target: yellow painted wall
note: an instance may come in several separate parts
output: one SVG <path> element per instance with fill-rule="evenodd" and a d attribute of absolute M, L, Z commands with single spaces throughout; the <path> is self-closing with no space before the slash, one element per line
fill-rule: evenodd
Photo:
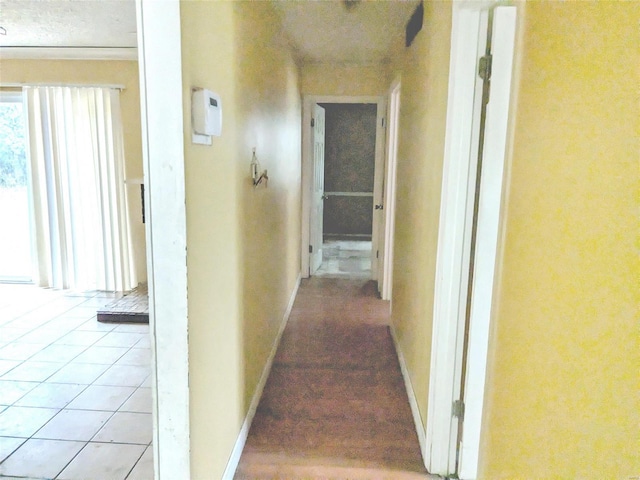
<path fill-rule="evenodd" d="M 364 66 L 337 64 L 314 64 L 302 64 L 301 71 L 301 90 L 304 95 L 373 96 L 386 95 L 389 87 L 387 77 L 389 68 L 386 64 L 369 66 Z"/>
<path fill-rule="evenodd" d="M 184 100 L 189 332 L 191 445 L 191 472 L 193 480 L 221 478 L 296 283 L 300 268 L 300 122 L 301 108 L 297 68 L 280 35 L 279 21 L 267 2 L 181 2 L 181 12 Z M 190 130 L 190 90 L 192 86 L 204 87 L 221 94 L 223 107 L 223 134 L 210 146 L 192 145 Z M 269 175 L 268 187 L 253 188 L 250 176 L 252 147 Z"/>
<path fill-rule="evenodd" d="M 242 315 L 238 204 L 237 186 L 239 174 L 236 134 L 237 112 L 234 104 L 236 75 L 233 59 L 235 47 L 233 16 L 233 5 L 229 2 L 181 2 L 181 13 L 183 94 L 185 137 L 185 183 L 186 193 L 189 353 L 191 475 L 193 479 L 220 478 L 243 418 L 242 345 L 240 319 Z M 192 85 L 211 89 L 221 95 L 224 119 L 222 137 L 215 138 L 211 147 L 192 145 L 190 135 L 190 89 Z"/>
<path fill-rule="evenodd" d="M 451 21 L 451 2 L 425 2 L 424 28 L 417 36 L 410 48 L 401 47 L 398 51 L 397 62 L 394 66 L 392 75 L 401 77 L 400 118 L 398 152 L 392 311 L 392 320 L 397 334 L 399 346 L 405 359 L 423 422 L 426 422 L 429 379 L 428 368 L 431 356 L 432 318 L 437 244 L 447 102 Z"/>
<path fill-rule="evenodd" d="M 138 65 L 137 61 L 98 61 L 76 60 L 36 60 L 0 59 L 0 83 L 45 83 L 50 82 L 56 84 L 119 84 L 125 87 L 120 96 L 126 163 L 126 178 L 143 178 Z M 145 232 L 144 225 L 141 220 L 141 202 L 139 186 L 129 186 L 128 197 L 132 242 L 138 282 L 147 282 Z"/>
<path fill-rule="evenodd" d="M 243 278 L 245 387 L 244 392 L 245 409 L 249 404 L 278 330 L 295 284 L 300 273 L 301 201 L 301 105 L 298 68 L 279 26 L 279 19 L 267 3 L 237 2 L 235 10 L 236 31 L 240 33 L 237 46 L 237 65 L 238 73 L 236 100 L 241 115 L 238 122 L 242 127 L 238 140 L 240 177 L 241 233 L 243 253 Z M 254 188 L 249 173 L 253 147 L 263 170 L 268 169 L 268 185 Z"/>
<path fill-rule="evenodd" d="M 627 479 L 640 476 L 640 353 L 638 321 L 639 293 L 638 230 L 640 137 L 640 62 L 640 2 L 529 2 L 525 6 L 517 103 L 501 273 L 493 327 L 482 444 L 480 477 L 485 479 L 542 478 Z"/>

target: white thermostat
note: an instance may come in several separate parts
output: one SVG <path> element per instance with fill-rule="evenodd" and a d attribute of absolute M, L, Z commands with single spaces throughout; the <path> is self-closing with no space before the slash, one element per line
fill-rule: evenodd
<path fill-rule="evenodd" d="M 222 127 L 222 103 L 219 95 L 211 91 L 204 89 L 194 89 L 192 92 L 192 119 L 193 141 L 195 143 L 211 144 L 211 136 L 220 136 Z"/>

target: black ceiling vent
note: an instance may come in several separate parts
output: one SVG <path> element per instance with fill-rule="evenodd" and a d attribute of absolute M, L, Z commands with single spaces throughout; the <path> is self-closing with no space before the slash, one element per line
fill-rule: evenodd
<path fill-rule="evenodd" d="M 415 38 L 422 28 L 423 24 L 424 8 L 422 0 L 416 8 L 407 24 L 406 29 L 406 47 L 410 46 Z"/>
<path fill-rule="evenodd" d="M 350 11 L 359 4 L 361 0 L 343 0 L 343 4 L 348 12 L 349 11 Z"/>

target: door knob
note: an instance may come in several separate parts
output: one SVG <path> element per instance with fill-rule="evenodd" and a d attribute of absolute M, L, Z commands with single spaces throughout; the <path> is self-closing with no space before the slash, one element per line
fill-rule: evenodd
<path fill-rule="evenodd" d="M 373 207 L 377 210 L 383 210 L 384 206 L 382 204 L 378 204 Z"/>
<path fill-rule="evenodd" d="M 329 195 L 323 194 L 321 197 L 322 200 L 325 200 L 329 198 Z"/>

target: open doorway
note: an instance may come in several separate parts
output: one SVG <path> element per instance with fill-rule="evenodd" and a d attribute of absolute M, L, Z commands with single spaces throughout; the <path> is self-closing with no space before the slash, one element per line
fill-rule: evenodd
<path fill-rule="evenodd" d="M 302 263 L 303 277 L 314 276 L 323 276 L 378 279 L 378 259 L 380 251 L 379 233 L 384 225 L 382 200 L 384 157 L 384 123 L 385 103 L 383 97 L 306 97 L 302 121 L 311 127 L 303 129 L 303 242 Z"/>
<path fill-rule="evenodd" d="M 375 160 L 377 105 L 372 103 L 321 103 L 317 105 L 324 109 L 324 187 L 322 229 L 322 262 L 315 275 L 347 276 L 361 278 L 371 278 L 374 180 L 375 176 Z"/>

